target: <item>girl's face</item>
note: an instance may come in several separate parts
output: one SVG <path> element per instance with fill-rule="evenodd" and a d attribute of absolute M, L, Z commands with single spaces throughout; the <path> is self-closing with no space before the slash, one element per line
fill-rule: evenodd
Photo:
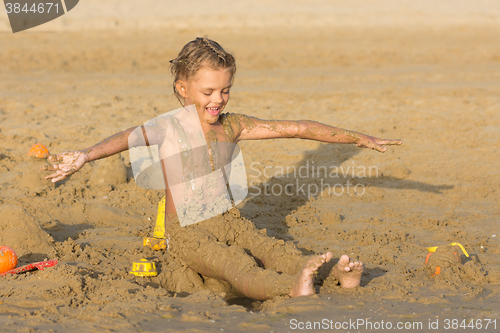
<path fill-rule="evenodd" d="M 197 110 L 202 126 L 208 124 L 212 124 L 216 123 L 219 117 L 229 100 L 229 95 L 231 86 L 232 76 L 230 70 L 220 69 L 216 70 L 208 67 L 201 67 L 192 78 L 187 81 L 178 80 L 176 83 L 177 90 L 185 100 L 185 105 L 189 105 L 194 104 Z"/>

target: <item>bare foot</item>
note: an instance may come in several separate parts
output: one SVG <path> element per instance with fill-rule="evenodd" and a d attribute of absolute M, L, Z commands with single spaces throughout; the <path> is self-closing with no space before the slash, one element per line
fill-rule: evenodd
<path fill-rule="evenodd" d="M 308 260 L 304 266 L 299 273 L 295 275 L 294 281 L 292 285 L 292 288 L 289 294 L 291 297 L 295 297 L 309 295 L 313 294 L 314 292 L 313 286 L 314 282 L 314 275 L 322 265 L 330 260 L 332 256 L 331 252 L 326 252 L 328 253 L 322 255 L 316 256 Z"/>
<path fill-rule="evenodd" d="M 340 283 L 342 288 L 353 288 L 359 286 L 363 269 L 363 262 L 353 261 L 346 255 L 342 255 L 338 262 L 334 267 L 332 271 L 334 275 Z"/>

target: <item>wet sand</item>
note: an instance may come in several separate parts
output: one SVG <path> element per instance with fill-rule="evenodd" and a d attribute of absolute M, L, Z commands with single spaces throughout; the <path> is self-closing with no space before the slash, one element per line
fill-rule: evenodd
<path fill-rule="evenodd" d="M 0 322 L 7 331 L 63 332 L 76 328 L 80 332 L 133 331 L 292 331 L 297 322 L 362 320 L 380 323 L 422 323 L 424 331 L 433 331 L 428 324 L 439 319 L 439 332 L 445 328 L 445 320 L 495 319 L 500 327 L 499 213 L 500 93 L 500 13 L 494 1 L 482 1 L 472 5 L 443 2 L 435 11 L 430 1 L 414 8 L 384 0 L 378 8 L 360 1 L 348 4 L 318 2 L 316 11 L 297 1 L 286 7 L 256 7 L 246 12 L 243 6 L 223 10 L 213 25 L 208 25 L 203 9 L 195 10 L 190 21 L 174 22 L 173 10 L 153 21 L 158 2 L 135 20 L 122 15 L 136 9 L 130 4 L 112 13 L 110 5 L 89 15 L 98 2 L 89 0 L 89 7 L 74 7 L 75 14 L 22 34 L 0 33 L 0 244 L 12 247 L 20 256 L 20 264 L 56 258 L 60 261 L 54 268 L 0 278 Z M 161 192 L 139 188 L 133 180 L 128 153 L 87 164 L 80 172 L 57 186 L 43 180 L 39 167 L 47 162 L 26 156 L 31 145 L 43 142 L 52 153 L 85 148 L 116 132 L 144 122 L 179 105 L 172 93 L 168 63 L 186 42 L 201 34 L 210 36 L 236 55 L 238 70 L 227 111 L 269 119 L 311 119 L 381 137 L 404 139 L 404 146 L 391 148 L 383 154 L 350 146 L 289 139 L 240 143 L 247 169 L 251 195 L 239 206 L 240 212 L 270 236 L 293 242 L 306 254 L 332 252 L 335 259 L 345 253 L 366 263 L 360 287 L 346 292 L 331 277 L 316 288 L 320 294 L 296 299 L 280 298 L 264 302 L 230 298 L 220 282 L 201 279 L 164 253 L 142 247 L 142 237 L 151 235 Z M 450 244 L 459 241 L 471 255 L 434 277 L 425 265 L 426 247 Z M 156 261 L 161 274 L 153 278 L 137 278 L 128 273 L 133 259 L 146 258 Z M 359 332 L 382 331 L 376 327 L 358 326 Z M 123 17 L 119 23 L 109 27 L 110 18 Z"/>

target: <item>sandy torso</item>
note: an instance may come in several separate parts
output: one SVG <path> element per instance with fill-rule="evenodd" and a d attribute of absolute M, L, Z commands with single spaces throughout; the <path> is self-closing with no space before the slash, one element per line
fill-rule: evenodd
<path fill-rule="evenodd" d="M 207 168 L 214 172 L 223 168 L 230 163 L 234 147 L 238 141 L 241 130 L 240 119 L 243 116 L 225 113 L 221 115 L 216 123 L 209 126 L 202 126 L 202 128 L 208 150 L 204 147 L 194 148 L 187 159 L 185 159 L 181 162 L 183 172 L 176 184 L 169 184 L 169 181 L 166 182 L 166 210 L 168 214 L 173 214 L 177 212 L 174 198 L 172 193 L 178 193 L 175 188 L 180 182 L 191 181 L 191 190 L 193 194 L 193 200 L 204 205 L 207 201 L 219 196 L 226 190 L 226 185 L 223 178 L 217 181 L 221 184 L 215 184 L 213 179 L 206 179 Z M 177 144 L 181 140 L 168 140 Z M 183 134 L 175 133 L 176 138 Z M 193 186 L 193 179 L 195 183 Z"/>

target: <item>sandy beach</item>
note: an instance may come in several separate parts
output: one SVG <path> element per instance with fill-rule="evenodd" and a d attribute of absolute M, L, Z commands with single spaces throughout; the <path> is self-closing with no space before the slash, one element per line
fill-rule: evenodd
<path fill-rule="evenodd" d="M 500 42 L 500 7 L 496 1 L 352 1 L 223 1 L 205 2 L 85 0 L 61 18 L 24 32 L 12 34 L 5 11 L 0 14 L 0 244 L 14 248 L 22 265 L 47 259 L 59 259 L 55 267 L 0 278 L 0 324 L 4 332 L 281 332 L 306 331 L 373 332 L 405 330 L 415 332 L 488 332 L 500 329 L 500 172 Z M 158 203 L 164 192 L 140 188 L 134 181 L 128 152 L 90 163 L 69 179 L 53 185 L 39 168 L 48 162 L 26 155 L 33 144 L 42 143 L 53 153 L 86 148 L 117 132 L 179 107 L 173 94 L 169 62 L 189 40 L 207 35 L 235 55 L 238 67 L 227 112 L 247 114 L 264 119 L 310 119 L 380 137 L 405 140 L 403 145 L 381 153 L 346 145 L 291 139 L 240 142 L 247 173 L 249 194 L 238 210 L 269 236 L 292 242 L 305 254 L 332 252 L 335 261 L 345 253 L 366 263 L 360 287 L 345 291 L 330 278 L 315 286 L 319 294 L 297 298 L 280 297 L 264 302 L 232 297 L 216 281 L 206 282 L 163 252 L 142 246 L 142 238 L 152 234 Z M 470 254 L 436 275 L 424 264 L 428 248 L 457 242 Z M 133 261 L 144 257 L 157 262 L 158 277 L 139 277 L 129 274 Z"/>

